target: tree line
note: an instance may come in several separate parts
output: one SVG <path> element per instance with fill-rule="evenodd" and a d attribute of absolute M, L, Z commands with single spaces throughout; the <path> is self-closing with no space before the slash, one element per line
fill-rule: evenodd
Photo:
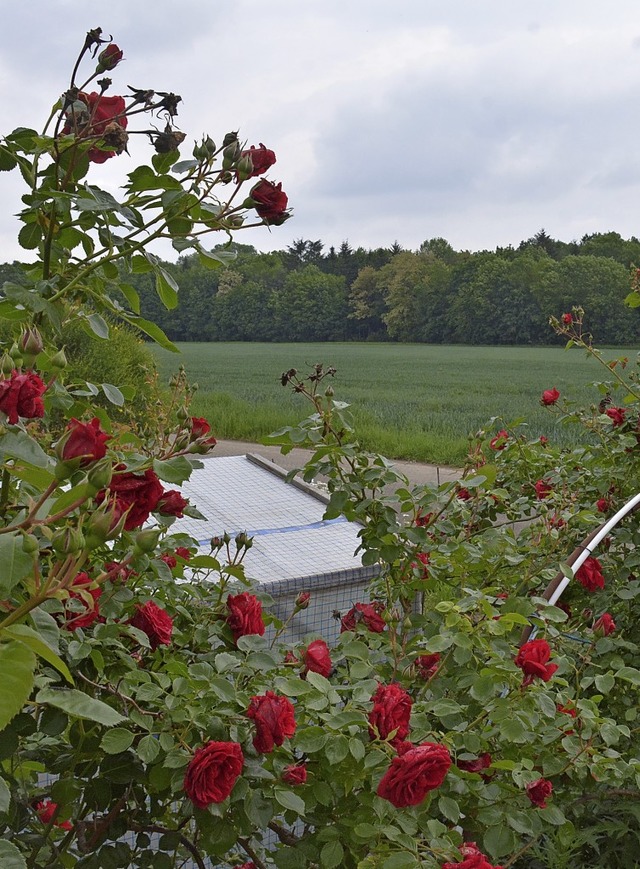
<path fill-rule="evenodd" d="M 480 344 L 543 344 L 556 342 L 547 321 L 580 304 L 587 312 L 585 323 L 601 344 L 630 344 L 639 340 L 639 313 L 624 306 L 630 287 L 630 269 L 640 265 L 640 239 L 624 239 L 616 232 L 590 234 L 568 243 L 553 239 L 543 229 L 518 245 L 477 252 L 457 251 L 443 238 L 426 239 L 417 251 L 406 250 L 396 242 L 388 248 L 354 249 L 346 242 L 326 250 L 321 240 L 298 240 L 284 250 L 261 254 L 249 245 L 234 244 L 235 261 L 214 271 L 197 255 L 182 255 L 176 263 L 162 264 L 180 287 L 177 307 L 167 311 L 156 294 L 153 274 L 132 274 L 125 278 L 140 294 L 142 315 L 158 323 L 173 341 L 347 341 L 356 340 Z M 0 266 L 0 279 L 16 280 L 17 265 Z"/>

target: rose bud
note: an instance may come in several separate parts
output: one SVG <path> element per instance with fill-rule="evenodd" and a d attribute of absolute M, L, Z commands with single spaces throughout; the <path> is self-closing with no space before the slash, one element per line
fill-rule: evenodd
<path fill-rule="evenodd" d="M 43 349 L 43 340 L 37 328 L 33 327 L 25 330 L 21 337 L 20 346 L 25 356 L 35 358 Z"/>
<path fill-rule="evenodd" d="M 65 354 L 63 350 L 59 350 L 51 359 L 50 362 L 51 368 L 61 370 L 66 369 L 68 362 Z"/>
<path fill-rule="evenodd" d="M 296 610 L 300 610 L 307 609 L 309 605 L 311 594 L 310 592 L 300 592 L 297 597 L 295 603 Z"/>
<path fill-rule="evenodd" d="M 542 394 L 540 403 L 544 406 L 550 406 L 555 405 L 560 396 L 560 392 L 554 387 L 551 389 L 544 390 Z"/>
<path fill-rule="evenodd" d="M 573 321 L 573 317 L 571 313 L 564 313 L 561 318 L 563 324 L 569 326 L 567 325 L 571 325 Z"/>
<path fill-rule="evenodd" d="M 154 551 L 158 543 L 161 531 L 152 527 L 138 532 L 135 539 L 135 550 L 139 553 L 150 553 Z"/>
<path fill-rule="evenodd" d="M 592 629 L 595 635 L 601 637 L 606 637 L 616 631 L 616 625 L 613 619 L 609 613 L 605 611 L 594 623 Z"/>
<path fill-rule="evenodd" d="M 121 61 L 123 58 L 123 52 L 116 44 L 112 43 L 105 47 L 105 48 L 98 56 L 97 72 L 101 72 L 113 70 Z"/>

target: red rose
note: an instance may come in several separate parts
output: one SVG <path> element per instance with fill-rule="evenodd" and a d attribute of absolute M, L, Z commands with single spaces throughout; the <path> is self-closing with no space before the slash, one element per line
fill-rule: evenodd
<path fill-rule="evenodd" d="M 542 480 L 538 480 L 535 484 L 536 497 L 540 500 L 544 499 L 553 492 L 553 487 L 548 481 Z"/>
<path fill-rule="evenodd" d="M 440 786 L 444 780 L 451 764 L 450 754 L 444 746 L 434 743 L 426 742 L 416 746 L 406 743 L 398 745 L 398 754 L 391 762 L 390 766 L 378 785 L 377 795 L 391 802 L 397 809 L 421 803 L 428 792 Z"/>
<path fill-rule="evenodd" d="M 310 642 L 306 649 L 303 653 L 302 658 L 304 665 L 304 673 L 311 672 L 317 673 L 325 677 L 329 676 L 333 668 L 328 646 L 324 640 L 315 640 Z"/>
<path fill-rule="evenodd" d="M 598 512 L 605 513 L 610 509 L 610 501 L 606 498 L 601 498 L 597 500 L 596 505 Z"/>
<path fill-rule="evenodd" d="M 499 431 L 491 440 L 489 446 L 491 450 L 498 451 L 502 450 L 506 447 L 508 438 L 509 436 L 507 431 L 503 429 Z"/>
<path fill-rule="evenodd" d="M 388 685 L 379 684 L 373 697 L 374 705 L 368 716 L 370 739 L 376 739 L 387 740 L 395 730 L 394 736 L 389 741 L 395 746 L 404 741 L 410 730 L 410 718 L 412 707 L 412 702 L 409 694 L 396 683 Z"/>
<path fill-rule="evenodd" d="M 555 405 L 560 396 L 560 392 L 554 387 L 554 388 L 543 391 L 541 398 L 541 405 L 548 406 Z"/>
<path fill-rule="evenodd" d="M 597 558 L 589 556 L 576 573 L 576 579 L 582 584 L 584 588 L 591 592 L 604 588 L 604 578 L 602 572 L 601 565 Z"/>
<path fill-rule="evenodd" d="M 170 490 L 164 492 L 158 501 L 155 509 L 163 515 L 172 516 L 179 518 L 183 518 L 183 510 L 189 504 L 188 500 L 182 497 L 181 493 L 177 490 Z"/>
<path fill-rule="evenodd" d="M 191 553 L 189 549 L 185 547 L 177 547 L 175 551 L 176 555 L 187 561 L 191 559 Z"/>
<path fill-rule="evenodd" d="M 543 778 L 537 780 L 526 784 L 526 789 L 527 795 L 533 805 L 543 809 L 547 807 L 546 800 L 551 794 L 553 790 L 552 782 Z"/>
<path fill-rule="evenodd" d="M 192 441 L 201 439 L 206 437 L 211 430 L 211 427 L 205 418 L 191 417 L 191 437 Z M 217 442 L 215 437 L 212 435 L 202 442 L 203 444 L 211 447 L 215 446 Z"/>
<path fill-rule="evenodd" d="M 539 438 L 539 443 L 543 446 L 544 446 L 548 443 L 548 439 L 546 436 L 542 435 Z"/>
<path fill-rule="evenodd" d="M 566 325 L 571 325 L 573 321 L 573 317 L 571 313 L 564 313 L 561 318 L 563 324 Z"/>
<path fill-rule="evenodd" d="M 44 825 L 48 825 L 57 814 L 59 809 L 58 804 L 48 799 L 37 803 L 35 809 L 40 820 Z M 65 831 L 69 831 L 73 829 L 73 825 L 69 820 L 61 821 L 56 820 L 53 825 Z"/>
<path fill-rule="evenodd" d="M 384 631 L 386 624 L 379 614 L 384 606 L 379 602 L 372 603 L 356 603 L 341 620 L 341 633 L 347 631 L 355 631 L 358 624 L 362 622 L 371 632 L 380 633 Z"/>
<path fill-rule="evenodd" d="M 251 190 L 250 195 L 251 200 L 257 203 L 255 207 L 258 214 L 266 223 L 279 225 L 288 216 L 286 210 L 288 202 L 288 198 L 281 188 L 281 183 L 275 184 L 262 178 Z"/>
<path fill-rule="evenodd" d="M 429 680 L 434 676 L 438 669 L 439 662 L 441 657 L 439 653 L 433 653 L 419 656 L 415 662 L 419 676 L 425 680 Z"/>
<path fill-rule="evenodd" d="M 142 526 L 148 518 L 150 513 L 155 510 L 164 491 L 158 477 L 152 469 L 147 469 L 142 475 L 131 472 L 115 473 L 109 485 L 109 500 L 113 503 L 116 523 L 125 512 L 127 516 L 124 526 L 125 530 L 131 530 Z M 97 497 L 98 504 L 102 502 L 107 495 L 104 489 Z M 119 471 L 124 467 L 120 465 L 114 470 Z"/>
<path fill-rule="evenodd" d="M 67 122 L 62 132 L 67 134 L 73 131 L 79 139 L 94 138 L 115 133 L 120 134 L 114 137 L 113 150 L 104 150 L 97 148 L 91 148 L 88 153 L 89 160 L 98 163 L 103 163 L 108 159 L 117 154 L 122 153 L 126 144 L 126 135 L 123 131 L 127 128 L 126 105 L 122 96 L 103 96 L 94 92 L 88 94 L 81 92 L 77 94 L 77 100 L 83 102 L 87 107 L 88 113 L 80 113 L 70 109 L 67 114 Z"/>
<path fill-rule="evenodd" d="M 474 773 L 478 773 L 491 766 L 492 760 L 491 753 L 485 752 L 475 759 L 476 760 L 467 761 L 459 759 L 456 762 L 457 767 L 461 770 Z"/>
<path fill-rule="evenodd" d="M 431 512 L 424 514 L 423 515 L 419 510 L 415 519 L 415 525 L 419 527 L 425 527 L 430 524 L 434 514 Z"/>
<path fill-rule="evenodd" d="M 616 631 L 616 625 L 613 619 L 609 613 L 605 611 L 594 623 L 592 629 L 595 634 L 599 636 L 608 636 Z"/>
<path fill-rule="evenodd" d="M 110 435 L 101 430 L 99 418 L 95 417 L 88 423 L 83 423 L 72 417 L 67 426 L 68 436 L 64 437 L 62 443 L 61 460 L 67 462 L 79 458 L 81 459 L 80 465 L 85 466 L 101 459 L 106 455 L 106 442 L 111 439 Z"/>
<path fill-rule="evenodd" d="M 465 501 L 470 500 L 472 496 L 467 488 L 460 488 L 457 493 L 457 499 Z"/>
<path fill-rule="evenodd" d="M 286 738 L 293 736 L 296 729 L 296 724 L 294 714 L 294 708 L 290 701 L 285 696 L 281 697 L 268 690 L 265 695 L 256 696 L 252 697 L 246 715 L 255 722 L 256 734 L 253 740 L 254 749 L 261 753 L 269 753 L 273 751 L 275 746 L 281 746 Z"/>
<path fill-rule="evenodd" d="M 244 758 L 241 746 L 234 742 L 215 742 L 211 741 L 196 751 L 186 770 L 183 787 L 188 798 L 199 808 L 204 809 L 213 803 L 221 803 L 230 795 L 236 781 L 242 770 Z"/>
<path fill-rule="evenodd" d="M 483 853 L 479 850 L 474 842 L 470 842 L 462 844 L 459 848 L 461 854 L 464 858 L 462 862 L 453 863 L 449 862 L 443 864 L 441 869 L 502 869 L 502 866 L 491 864 Z"/>
<path fill-rule="evenodd" d="M 126 582 L 135 572 L 134 570 L 123 565 L 117 562 L 107 562 L 104 566 L 104 571 L 108 574 L 108 578 L 113 582 L 117 581 Z"/>
<path fill-rule="evenodd" d="M 526 686 L 532 683 L 535 678 L 539 678 L 546 682 L 549 681 L 558 668 L 558 664 L 548 664 L 551 654 L 551 650 L 546 640 L 540 639 L 524 643 L 520 648 L 514 663 L 523 670 L 524 676 L 522 685 Z"/>
<path fill-rule="evenodd" d="M 123 52 L 116 44 L 112 43 L 104 48 L 102 52 L 98 56 L 98 61 L 97 72 L 103 72 L 113 70 L 120 62 L 123 58 Z"/>
<path fill-rule="evenodd" d="M 71 630 L 78 628 L 85 628 L 90 626 L 99 619 L 100 615 L 99 610 L 98 601 L 102 594 L 102 587 L 88 588 L 94 582 L 87 573 L 83 572 L 77 574 L 72 583 L 72 587 L 75 587 L 82 591 L 82 594 L 70 591 L 70 598 L 76 600 L 81 601 L 85 609 L 85 613 L 77 613 L 72 610 L 65 610 L 65 615 L 66 619 L 65 624 L 66 629 Z"/>
<path fill-rule="evenodd" d="M 170 645 L 173 627 L 173 621 L 166 611 L 152 601 L 147 601 L 144 605 L 136 605 L 136 612 L 130 622 L 131 625 L 147 634 L 152 649 L 156 649 L 160 645 Z"/>
<path fill-rule="evenodd" d="M 44 414 L 44 405 L 41 397 L 47 389 L 46 385 L 38 375 L 32 372 L 20 374 L 14 368 L 9 379 L 0 380 L 0 410 L 7 415 L 9 424 L 16 424 L 19 418 L 42 418 Z"/>
<path fill-rule="evenodd" d="M 259 148 L 252 146 L 247 150 L 242 151 L 241 158 L 250 157 L 253 165 L 253 170 L 249 176 L 252 177 L 260 175 L 267 171 L 276 161 L 275 153 L 260 143 Z M 286 206 L 286 196 L 285 198 L 285 208 Z"/>
<path fill-rule="evenodd" d="M 236 641 L 242 636 L 256 634 L 262 636 L 265 632 L 265 626 L 262 616 L 262 603 L 254 596 L 246 591 L 234 596 L 230 594 L 227 599 L 227 606 L 229 613 L 226 620 Z"/>
<path fill-rule="evenodd" d="M 162 560 L 169 568 L 171 570 L 177 566 L 177 561 L 175 556 L 168 553 L 165 553 L 160 556 L 160 560 Z"/>
<path fill-rule="evenodd" d="M 311 593 L 307 591 L 308 592 L 300 592 L 297 596 L 295 602 L 295 606 L 296 610 L 303 610 L 308 608 L 311 597 Z"/>
<path fill-rule="evenodd" d="M 557 712 L 568 715 L 573 718 L 576 718 L 577 714 L 577 710 L 573 707 L 565 705 L 557 704 L 556 706 Z"/>
<path fill-rule="evenodd" d="M 421 578 L 425 580 L 429 578 L 429 572 L 428 567 L 430 560 L 430 553 L 420 552 L 416 554 L 420 564 L 413 562 L 410 567 L 414 570 L 421 570 Z"/>
<path fill-rule="evenodd" d="M 618 427 L 624 424 L 625 420 L 626 413 L 626 409 L 618 407 L 610 407 L 605 410 L 605 414 L 612 420 L 614 427 Z"/>
<path fill-rule="evenodd" d="M 253 861 L 249 861 L 244 863 L 237 867 L 237 869 L 256 869 L 255 863 Z"/>
<path fill-rule="evenodd" d="M 304 763 L 289 765 L 283 770 L 282 779 L 285 783 L 295 786 L 306 783 L 307 777 L 307 769 Z"/>

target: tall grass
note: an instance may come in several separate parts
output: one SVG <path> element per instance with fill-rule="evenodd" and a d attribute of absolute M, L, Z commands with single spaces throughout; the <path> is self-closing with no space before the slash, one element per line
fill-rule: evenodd
<path fill-rule="evenodd" d="M 455 464 L 462 462 L 470 434 L 484 426 L 491 417 L 498 417 L 506 423 L 525 417 L 533 438 L 542 434 L 567 446 L 575 444 L 582 434 L 559 421 L 558 416 L 539 406 L 542 390 L 556 386 L 568 400 L 597 405 L 601 397 L 593 382 L 606 379 L 606 370 L 580 352 L 551 348 L 480 347 L 358 343 L 267 344 L 263 343 L 182 343 L 180 356 L 157 349 L 156 353 L 163 378 L 183 363 L 191 381 L 200 385 L 192 408 L 194 415 L 208 417 L 218 437 L 254 441 L 283 426 L 295 424 L 312 410 L 305 401 L 280 385 L 280 373 L 292 367 L 305 374 L 317 361 L 337 368 L 334 384 L 336 398 L 349 402 L 358 435 L 365 446 L 391 457 Z M 608 356 L 635 355 L 635 350 L 615 349 Z"/>

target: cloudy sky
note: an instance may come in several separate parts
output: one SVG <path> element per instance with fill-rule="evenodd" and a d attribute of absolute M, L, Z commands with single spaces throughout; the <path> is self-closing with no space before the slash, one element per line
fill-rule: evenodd
<path fill-rule="evenodd" d="M 0 0 L 3 24 L 0 39 L 0 88 L 3 134 L 18 126 L 41 127 L 51 105 L 67 86 L 70 69 L 87 30 L 99 26 L 124 49 L 126 61 L 114 71 L 111 94 L 128 85 L 177 92 L 184 98 L 178 120 L 190 143 L 206 132 L 218 143 L 226 132 L 236 128 L 249 144 L 265 143 L 279 158 L 267 177 L 283 183 L 295 217 L 282 227 L 241 232 L 237 239 L 263 250 L 285 247 L 297 238 L 321 239 L 327 248 L 347 240 L 354 247 L 388 246 L 396 240 L 407 248 L 417 248 L 424 239 L 443 235 L 458 249 L 491 249 L 530 237 L 541 228 L 566 242 L 592 232 L 616 230 L 626 237 L 640 234 L 640 4 L 633 0 L 431 0 L 152 0 L 28 0 Z M 16 172 L 0 175 L 0 262 L 24 256 L 14 239 L 19 225 L 11 215 L 20 208 L 21 180 Z M 92 168 L 92 181 L 112 190 L 149 150 L 140 137 L 131 153 Z"/>

